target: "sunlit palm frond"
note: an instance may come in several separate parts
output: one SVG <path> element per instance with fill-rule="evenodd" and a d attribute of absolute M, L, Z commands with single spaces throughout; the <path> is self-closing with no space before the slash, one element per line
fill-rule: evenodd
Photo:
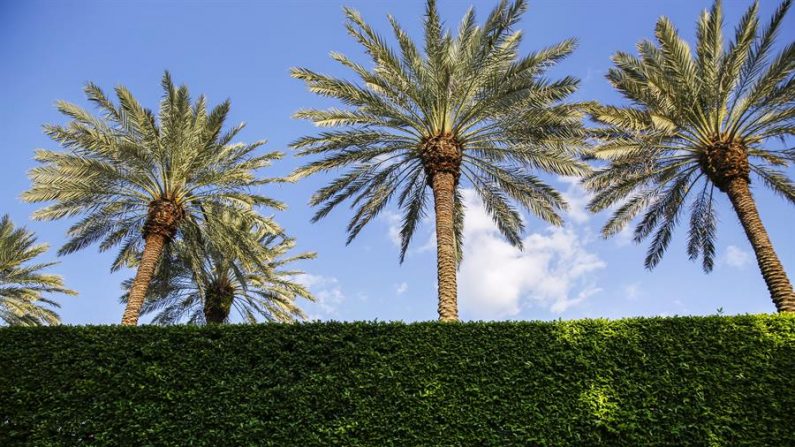
<path fill-rule="evenodd" d="M 37 150 L 35 157 L 39 164 L 28 173 L 34 185 L 21 196 L 28 202 L 53 202 L 33 213 L 35 219 L 52 220 L 76 216 L 82 218 L 68 230 L 69 239 L 58 254 L 67 254 L 97 243 L 101 252 L 120 246 L 112 271 L 134 263 L 133 253 L 139 253 L 143 244 L 142 235 L 149 205 L 158 200 L 171 200 L 184 211 L 184 220 L 179 224 L 177 239 L 186 228 L 203 229 L 206 237 L 223 237 L 232 244 L 235 228 L 225 226 L 222 220 L 207 221 L 208 212 L 233 214 L 239 220 L 278 231 L 278 226 L 270 219 L 259 214 L 258 207 L 284 209 L 284 204 L 257 193 L 257 186 L 273 180 L 258 178 L 255 173 L 283 155 L 277 152 L 259 153 L 263 140 L 252 144 L 231 143 L 232 138 L 242 129 L 242 124 L 225 133 L 223 129 L 230 107 L 228 100 L 210 109 L 204 96 L 192 101 L 186 86 L 175 87 L 168 72 L 162 81 L 164 91 L 158 114 L 143 107 L 124 86 L 115 88 L 116 104 L 97 85 L 89 83 L 84 89 L 88 100 L 98 108 L 99 115 L 95 116 L 77 105 L 61 101 L 56 106 L 70 120 L 65 124 L 44 125 L 45 133 L 67 150 L 63 151 Z"/>
<path fill-rule="evenodd" d="M 31 326 L 60 324 L 60 319 L 53 309 L 61 306 L 48 295 L 57 293 L 75 296 L 75 292 L 64 287 L 62 277 L 41 272 L 56 263 L 32 263 L 34 259 L 47 251 L 47 244 L 37 244 L 35 235 L 24 228 L 15 227 L 9 216 L 5 214 L 0 221 L 0 320 L 9 325 Z"/>
<path fill-rule="evenodd" d="M 791 1 L 781 3 L 767 25 L 759 25 L 757 2 L 753 3 L 741 18 L 731 41 L 724 45 L 722 8 L 719 0 L 699 17 L 694 51 L 667 18 L 662 18 L 656 23 L 655 42 L 643 41 L 637 45 L 638 56 L 618 52 L 613 58 L 614 66 L 606 77 L 631 104 L 624 106 L 591 106 L 591 117 L 603 126 L 594 133 L 597 144 L 593 151 L 595 157 L 606 161 L 606 165 L 588 176 L 584 184 L 596 193 L 590 205 L 592 212 L 616 207 L 602 232 L 605 237 L 616 234 L 636 217 L 642 215 L 634 233 L 637 241 L 652 237 L 646 263 L 649 269 L 657 265 L 687 204 L 690 213 L 689 224 L 688 253 L 692 260 L 703 257 L 703 270 L 710 271 L 714 267 L 716 223 L 715 190 L 725 189 L 725 184 L 710 166 L 713 155 L 708 153 L 718 145 L 742 147 L 750 170 L 764 184 L 791 202 L 795 196 L 795 187 L 784 170 L 795 161 L 786 149 L 776 149 L 775 141 L 791 138 L 795 124 L 795 45 L 789 43 L 776 55 L 772 55 L 774 41 Z"/>
<path fill-rule="evenodd" d="M 354 215 L 347 229 L 349 242 L 382 211 L 396 204 L 401 211 L 401 263 L 422 217 L 427 216 L 431 192 L 421 149 L 427 140 L 445 134 L 459 143 L 463 154 L 458 188 L 475 188 L 497 226 L 510 242 L 520 246 L 524 224 L 514 203 L 556 226 L 562 223 L 560 212 L 566 206 L 562 197 L 536 174 L 542 172 L 568 176 L 584 175 L 589 169 L 579 158 L 584 138 L 581 104 L 565 102 L 577 87 L 578 81 L 568 76 L 556 81 L 545 78 L 545 72 L 572 52 L 576 42 L 568 40 L 524 56 L 520 54 L 521 32 L 513 30 L 526 7 L 525 1 L 501 2 L 479 27 L 472 10 L 468 11 L 456 32 L 445 31 L 434 1 L 429 1 L 425 13 L 423 42 L 415 43 L 404 29 L 390 16 L 395 48 L 354 10 L 345 9 L 347 30 L 371 58 L 372 69 L 335 52 L 331 57 L 353 72 L 351 80 L 332 77 L 304 68 L 293 68 L 292 76 L 305 82 L 311 92 L 340 101 L 344 108 L 298 110 L 294 117 L 311 121 L 319 127 L 336 129 L 297 139 L 292 145 L 300 155 L 321 157 L 293 172 L 292 181 L 320 172 L 345 171 L 314 195 L 309 204 L 320 207 L 314 219 L 321 219 L 343 202 L 350 201 Z M 457 240 L 460 247 L 464 208 L 458 200 L 455 208 Z"/>
<path fill-rule="evenodd" d="M 141 314 L 155 314 L 152 323 L 168 325 L 186 322 L 193 324 L 206 324 L 204 309 L 213 292 L 225 285 L 231 293 L 230 311 L 234 310 L 243 322 L 254 323 L 261 321 L 289 322 L 304 319 L 305 315 L 297 303 L 299 299 L 314 301 L 313 294 L 297 280 L 302 272 L 289 269 L 293 263 L 314 258 L 316 253 L 307 252 L 291 255 L 296 241 L 281 234 L 273 234 L 266 228 L 249 228 L 249 232 L 238 232 L 246 237 L 238 242 L 250 248 L 246 253 L 229 253 L 223 244 L 219 246 L 212 240 L 201 241 L 195 238 L 183 238 L 172 244 L 160 263 L 147 295 Z M 123 286 L 128 290 L 132 282 L 128 279 Z M 126 302 L 127 294 L 122 296 L 122 302 Z"/>

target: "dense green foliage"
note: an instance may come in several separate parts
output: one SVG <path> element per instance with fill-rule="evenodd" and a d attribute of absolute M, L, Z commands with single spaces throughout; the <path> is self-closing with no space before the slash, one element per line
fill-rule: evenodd
<path fill-rule="evenodd" d="M 384 323 L 340 323 L 240 326 L 3 328 L 0 335 L 0 445 L 362 445 L 375 446 L 400 445 L 795 445 L 792 414 L 795 403 L 795 316 L 759 316 L 665 318 L 536 323 L 404 324 Z"/>

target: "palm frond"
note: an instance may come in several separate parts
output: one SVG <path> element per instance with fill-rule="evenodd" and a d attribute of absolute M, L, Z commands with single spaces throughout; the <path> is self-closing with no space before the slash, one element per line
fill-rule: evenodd
<path fill-rule="evenodd" d="M 582 122 L 584 104 L 566 102 L 576 89 L 579 82 L 570 76 L 557 80 L 546 79 L 545 72 L 572 52 L 576 45 L 573 38 L 525 55 L 520 55 L 521 33 L 513 29 L 526 9 L 526 1 L 501 1 L 479 27 L 473 10 L 467 11 L 456 31 L 447 31 L 434 0 L 428 0 L 423 19 L 423 41 L 415 43 L 401 25 L 390 15 L 389 20 L 397 44 L 395 48 L 369 25 L 357 10 L 345 8 L 347 32 L 360 44 L 372 63 L 368 66 L 335 52 L 330 56 L 353 73 L 353 80 L 328 76 L 306 68 L 293 68 L 292 76 L 305 82 L 310 92 L 337 100 L 338 105 L 324 110 L 302 109 L 294 117 L 308 120 L 327 130 L 295 140 L 291 146 L 302 156 L 321 155 L 317 160 L 305 164 L 287 178 L 292 181 L 320 173 L 344 171 L 315 193 L 309 203 L 319 208 L 312 221 L 325 217 L 340 204 L 350 199 L 353 215 L 348 227 L 349 243 L 380 213 L 394 204 L 401 209 L 401 258 L 403 262 L 419 221 L 425 216 L 431 178 L 422 154 L 426 140 L 446 134 L 460 145 L 463 154 L 456 187 L 455 224 L 458 245 L 462 243 L 463 205 L 460 199 L 460 189 L 470 187 L 479 193 L 501 231 L 511 243 L 521 247 L 521 233 L 524 226 L 517 205 L 554 224 L 563 223 L 559 211 L 566 208 L 561 194 L 539 180 L 539 174 L 582 175 L 590 170 L 580 159 L 586 135 Z"/>
<path fill-rule="evenodd" d="M 25 326 L 56 325 L 60 323 L 60 318 L 52 308 L 60 307 L 57 302 L 47 296 L 56 293 L 73 295 L 77 293 L 64 287 L 62 277 L 41 272 L 55 263 L 44 263 L 32 264 L 31 262 L 48 250 L 47 244 L 37 244 L 35 235 L 23 227 L 16 227 L 6 214 L 0 220 L 0 318 L 5 324 Z"/>
<path fill-rule="evenodd" d="M 642 41 L 637 44 L 638 56 L 623 52 L 615 53 L 607 79 L 631 103 L 624 106 L 593 105 L 588 108 L 589 116 L 602 126 L 590 132 L 595 145 L 591 155 L 606 162 L 605 166 L 586 176 L 583 184 L 595 194 L 588 207 L 595 212 L 616 206 L 601 233 L 606 237 L 614 235 L 636 218 L 635 240 L 639 242 L 653 234 L 645 262 L 648 268 L 656 267 L 669 244 L 673 230 L 688 202 L 689 220 L 688 255 L 692 261 L 702 256 L 704 271 L 709 272 L 714 266 L 716 219 L 713 193 L 716 187 L 723 192 L 722 180 L 706 167 L 707 152 L 719 143 L 742 148 L 747 156 L 750 169 L 769 188 L 791 202 L 795 196 L 795 187 L 785 171 L 795 161 L 786 149 L 780 150 L 770 143 L 773 138 L 783 141 L 792 136 L 795 117 L 795 45 L 789 43 L 774 57 L 770 54 L 791 0 L 781 2 L 766 26 L 759 26 L 758 1 L 750 5 L 738 22 L 731 41 L 724 45 L 722 4 L 718 0 L 698 17 L 694 54 L 669 19 L 663 17 L 657 23 L 654 42 Z M 697 181 L 705 182 L 698 193 L 690 194 Z"/>
<path fill-rule="evenodd" d="M 255 222 L 276 232 L 281 231 L 272 219 L 263 217 L 257 212 L 262 206 L 282 210 L 286 206 L 277 200 L 257 194 L 257 186 L 277 180 L 257 177 L 257 172 L 283 156 L 280 152 L 258 153 L 264 141 L 247 144 L 230 142 L 244 126 L 223 130 L 230 107 L 229 100 L 211 108 L 203 95 L 192 101 L 187 87 L 175 85 L 168 71 L 162 77 L 163 96 L 157 113 L 145 108 L 125 86 L 115 87 L 116 102 L 112 101 L 97 85 L 89 83 L 84 89 L 88 100 L 99 108 L 100 115 L 96 116 L 76 105 L 61 101 L 56 107 L 70 121 L 64 125 L 45 125 L 45 132 L 68 151 L 38 150 L 35 157 L 39 165 L 28 172 L 33 186 L 21 196 L 27 202 L 50 202 L 33 214 L 35 219 L 52 220 L 77 216 L 82 218 L 67 231 L 69 238 L 58 254 L 69 254 L 99 242 L 101 251 L 120 247 L 111 269 L 133 265 L 139 251 L 150 204 L 160 200 L 170 201 L 185 214 L 178 226 L 190 226 L 205 239 L 216 238 L 219 245 L 241 240 L 241 229 L 223 219 L 213 219 L 212 213 L 231 214 L 235 221 Z M 177 239 L 186 232 L 181 227 L 176 234 Z"/>

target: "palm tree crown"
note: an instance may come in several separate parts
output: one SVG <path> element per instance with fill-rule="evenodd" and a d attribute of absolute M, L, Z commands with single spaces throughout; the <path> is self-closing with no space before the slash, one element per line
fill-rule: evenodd
<path fill-rule="evenodd" d="M 460 190 L 463 184 L 475 188 L 502 234 L 515 246 L 521 246 L 522 220 L 511 199 L 549 223 L 560 224 L 565 203 L 560 194 L 530 171 L 538 170 L 561 175 L 582 175 L 588 167 L 577 160 L 575 150 L 582 142 L 580 105 L 561 102 L 575 91 L 578 81 L 568 76 L 553 82 L 542 77 L 543 72 L 569 54 L 575 48 L 572 39 L 523 57 L 518 54 L 522 33 L 512 30 L 526 8 L 525 1 L 501 2 L 491 13 L 483 26 L 477 26 L 474 13 L 470 8 L 454 36 L 443 29 L 434 0 L 428 1 L 424 23 L 424 47 L 421 51 L 391 15 L 389 19 L 399 50 L 394 50 L 353 9 L 345 9 L 347 30 L 364 48 L 375 66 L 371 70 L 335 52 L 331 57 L 357 74 L 359 81 L 337 79 L 303 68 L 292 69 L 293 76 L 306 82 L 312 93 L 339 99 L 346 109 L 302 110 L 294 114 L 321 127 L 343 127 L 298 139 L 293 145 L 301 155 L 323 155 L 293 173 L 293 180 L 328 169 L 348 168 L 345 173 L 314 194 L 309 204 L 320 207 L 313 220 L 317 221 L 346 199 L 351 199 L 355 214 L 348 226 L 348 243 L 391 202 L 401 207 L 402 219 L 400 258 L 402 262 L 418 224 L 427 211 L 429 191 L 433 197 L 436 223 L 441 319 L 457 319 L 455 270 L 461 254 L 463 211 Z"/>
<path fill-rule="evenodd" d="M 773 149 L 770 140 L 787 138 L 795 133 L 795 86 L 793 78 L 795 67 L 795 45 L 791 42 L 778 54 L 772 55 L 775 38 L 790 4 L 788 0 L 780 4 L 767 26 L 759 26 L 758 3 L 754 3 L 743 16 L 728 47 L 724 47 L 721 3 L 717 0 L 710 11 L 704 11 L 698 22 L 695 55 L 667 18 L 660 18 L 655 30 L 656 42 L 642 41 L 637 45 L 638 57 L 618 51 L 613 58 L 614 65 L 607 76 L 612 85 L 632 103 L 623 107 L 601 106 L 593 108 L 593 118 L 605 126 L 597 131 L 596 156 L 610 163 L 586 179 L 586 185 L 597 193 L 590 206 L 594 213 L 617 204 L 617 209 L 602 231 L 606 237 L 617 233 L 638 215 L 643 214 L 633 234 L 638 243 L 654 233 L 645 262 L 650 269 L 659 263 L 686 204 L 690 203 L 688 252 L 691 259 L 703 258 L 703 270 L 710 271 L 714 265 L 716 220 L 715 204 L 716 191 L 727 194 L 749 238 L 774 301 L 780 310 L 795 310 L 795 295 L 758 215 L 749 187 L 752 174 L 765 185 L 791 202 L 795 202 L 795 186 L 783 170 L 795 161 L 793 149 Z"/>
<path fill-rule="evenodd" d="M 244 256 L 248 248 L 239 242 L 248 237 L 214 216 L 228 212 L 237 220 L 278 232 L 278 228 L 273 221 L 258 214 L 254 206 L 261 205 L 282 209 L 281 203 L 254 193 L 254 187 L 271 181 L 255 177 L 254 173 L 282 155 L 276 152 L 255 156 L 255 150 L 265 142 L 242 144 L 231 142 L 243 128 L 242 124 L 227 131 L 222 130 L 231 104 L 226 101 L 209 111 L 204 96 L 192 103 L 187 87 L 175 87 L 167 71 L 162 80 L 164 94 L 157 118 L 150 110 L 143 108 L 124 86 L 116 87 L 119 105 L 112 103 L 98 86 L 89 83 L 85 89 L 88 99 L 99 107 L 103 115 L 96 117 L 74 104 L 59 101 L 58 109 L 72 120 L 66 125 L 46 125 L 45 132 L 69 151 L 37 150 L 36 158 L 42 165 L 30 170 L 33 187 L 22 195 L 29 202 L 56 202 L 37 211 L 34 218 L 52 220 L 78 215 L 84 217 L 69 229 L 70 240 L 60 249 L 59 254 L 71 253 L 98 241 L 101 252 L 120 245 L 112 270 L 138 263 L 139 270 L 122 323 L 135 324 L 148 285 L 163 248 L 174 238 L 196 238 L 198 234 L 226 248 L 231 256 Z M 141 262 L 134 258 L 136 253 L 143 253 Z"/>
<path fill-rule="evenodd" d="M 0 320 L 10 325 L 36 326 L 50 324 L 59 324 L 60 320 L 57 314 L 46 306 L 59 307 L 58 303 L 42 294 L 59 293 L 75 295 L 74 291 L 65 288 L 61 276 L 39 272 L 56 263 L 47 263 L 29 264 L 34 258 L 47 251 L 47 244 L 36 244 L 36 236 L 24 228 L 16 228 L 7 214 L 0 219 Z"/>
<path fill-rule="evenodd" d="M 315 258 L 315 253 L 308 252 L 292 256 L 285 255 L 296 246 L 294 239 L 264 231 L 249 231 L 250 240 L 246 243 L 262 258 L 260 262 L 252 262 L 250 256 L 245 259 L 234 258 L 211 246 L 199 247 L 191 246 L 195 241 L 180 240 L 167 249 L 154 277 L 142 309 L 143 314 L 158 312 L 152 322 L 158 324 L 175 324 L 183 320 L 191 324 L 228 323 L 233 309 L 248 323 L 256 323 L 260 317 L 268 321 L 287 322 L 304 319 L 305 315 L 295 302 L 299 298 L 315 301 L 310 292 L 295 280 L 303 272 L 283 268 L 296 261 Z M 133 281 L 127 281 L 124 286 L 129 289 Z M 126 293 L 121 299 L 125 303 L 129 297 Z"/>

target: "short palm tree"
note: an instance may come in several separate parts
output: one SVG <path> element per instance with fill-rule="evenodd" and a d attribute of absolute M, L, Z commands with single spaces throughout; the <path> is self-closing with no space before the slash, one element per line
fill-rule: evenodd
<path fill-rule="evenodd" d="M 136 264 L 138 268 L 121 324 L 135 325 L 151 278 L 166 245 L 175 238 L 203 236 L 226 246 L 231 256 L 248 249 L 240 241 L 248 237 L 213 216 L 228 212 L 239 220 L 280 231 L 272 221 L 258 214 L 254 206 L 261 205 L 282 209 L 281 203 L 254 193 L 252 188 L 271 180 L 256 178 L 254 173 L 282 155 L 276 152 L 255 156 L 255 150 L 265 142 L 250 144 L 230 143 L 243 128 L 242 124 L 227 131 L 222 130 L 231 104 L 226 101 L 209 111 L 204 96 L 192 103 L 186 86 L 175 87 L 167 71 L 161 81 L 164 92 L 158 116 L 142 106 L 124 86 L 115 88 L 119 104 L 114 104 L 95 84 L 88 84 L 85 89 L 88 99 L 99 107 L 103 115 L 96 117 L 74 104 L 59 101 L 58 109 L 72 120 L 66 125 L 47 125 L 44 130 L 54 140 L 67 148 L 66 152 L 38 150 L 35 157 L 42 165 L 29 171 L 34 186 L 22 195 L 29 202 L 56 202 L 34 213 L 35 219 L 52 220 L 79 215 L 84 217 L 69 229 L 70 240 L 60 249 L 59 254 L 68 254 L 98 241 L 101 251 L 121 245 L 111 270 Z M 136 252 L 141 254 L 140 260 L 135 259 Z"/>
<path fill-rule="evenodd" d="M 248 246 L 260 250 L 255 254 L 263 259 L 259 262 L 252 262 L 251 255 L 244 260 L 227 256 L 224 251 L 208 245 L 197 247 L 194 240 L 180 240 L 167 249 L 157 269 L 142 309 L 142 314 L 157 312 L 153 323 L 169 325 L 185 320 L 191 324 L 214 324 L 227 323 L 233 308 L 248 323 L 256 323 L 259 316 L 268 321 L 287 322 L 306 317 L 295 301 L 299 298 L 315 301 L 310 292 L 294 279 L 304 272 L 283 269 L 291 262 L 315 258 L 315 253 L 303 253 L 293 256 L 286 257 L 287 252 L 294 248 L 295 243 L 293 239 L 266 231 L 249 231 Z M 127 281 L 124 286 L 129 289 L 133 282 Z M 129 297 L 126 293 L 121 299 L 125 303 Z"/>
<path fill-rule="evenodd" d="M 660 18 L 656 27 L 656 42 L 642 41 L 637 45 L 638 57 L 621 52 L 612 57 L 615 65 L 607 75 L 610 83 L 632 103 L 623 107 L 599 106 L 593 112 L 593 118 L 605 126 L 597 131 L 599 142 L 594 154 L 610 163 L 586 179 L 586 185 L 597 193 L 589 207 L 595 212 L 616 205 L 617 209 L 602 231 L 606 237 L 618 232 L 640 213 L 644 213 L 633 234 L 637 243 L 654 233 L 645 262 L 650 270 L 659 263 L 688 200 L 690 213 L 688 251 L 691 260 L 703 256 L 703 269 L 708 272 L 714 265 L 716 218 L 714 200 L 718 191 L 727 195 L 752 246 L 773 301 L 779 311 L 795 311 L 795 297 L 792 286 L 761 221 L 750 189 L 751 175 L 790 202 L 795 202 L 795 186 L 783 170 L 795 161 L 793 149 L 775 149 L 771 140 L 783 140 L 795 132 L 795 44 L 789 43 L 779 54 L 771 55 L 775 38 L 790 4 L 789 0 L 780 5 L 767 25 L 760 28 L 757 2 L 743 16 L 728 47 L 724 48 L 721 5 L 719 1 L 700 16 L 695 55 L 667 18 Z"/>
<path fill-rule="evenodd" d="M 61 276 L 43 273 L 40 271 L 56 263 L 27 264 L 48 249 L 47 244 L 36 244 L 36 236 L 24 228 L 16 228 L 7 214 L 0 219 L 0 320 L 9 325 L 38 326 L 59 324 L 59 317 L 50 307 L 59 307 L 58 303 L 42 294 L 61 293 L 69 295 L 76 295 L 74 291 L 65 288 Z"/>
<path fill-rule="evenodd" d="M 522 33 L 512 30 L 527 7 L 525 1 L 501 2 L 491 13 L 483 26 L 477 26 L 474 13 L 470 8 L 454 37 L 443 29 L 434 0 L 428 0 L 424 23 L 424 50 L 420 50 L 394 19 L 389 17 L 400 51 L 395 51 L 353 9 L 345 9 L 348 31 L 369 54 L 375 67 L 370 69 L 334 52 L 331 57 L 358 75 L 359 82 L 329 77 L 304 68 L 294 68 L 291 75 L 306 82 L 311 92 L 340 100 L 347 109 L 301 110 L 294 116 L 312 121 L 319 127 L 343 127 L 297 140 L 293 145 L 301 155 L 320 155 L 324 157 L 295 171 L 291 179 L 339 168 L 348 168 L 345 173 L 314 194 L 309 203 L 321 207 L 313 220 L 322 218 L 343 201 L 351 199 L 355 214 L 348 227 L 348 243 L 393 200 L 402 208 L 401 263 L 418 224 L 426 212 L 429 191 L 432 196 L 436 223 L 439 305 L 440 320 L 458 320 L 456 272 L 461 253 L 463 212 L 460 190 L 464 184 L 476 190 L 503 235 L 515 246 L 521 246 L 522 219 L 511 199 L 549 223 L 562 224 L 558 212 L 566 206 L 559 192 L 543 182 L 533 170 L 569 176 L 585 174 L 587 166 L 579 161 L 575 153 L 582 141 L 580 105 L 562 102 L 576 90 L 578 81 L 570 76 L 554 81 L 541 77 L 545 70 L 568 55 L 575 48 L 572 39 L 523 57 L 518 54 Z"/>

